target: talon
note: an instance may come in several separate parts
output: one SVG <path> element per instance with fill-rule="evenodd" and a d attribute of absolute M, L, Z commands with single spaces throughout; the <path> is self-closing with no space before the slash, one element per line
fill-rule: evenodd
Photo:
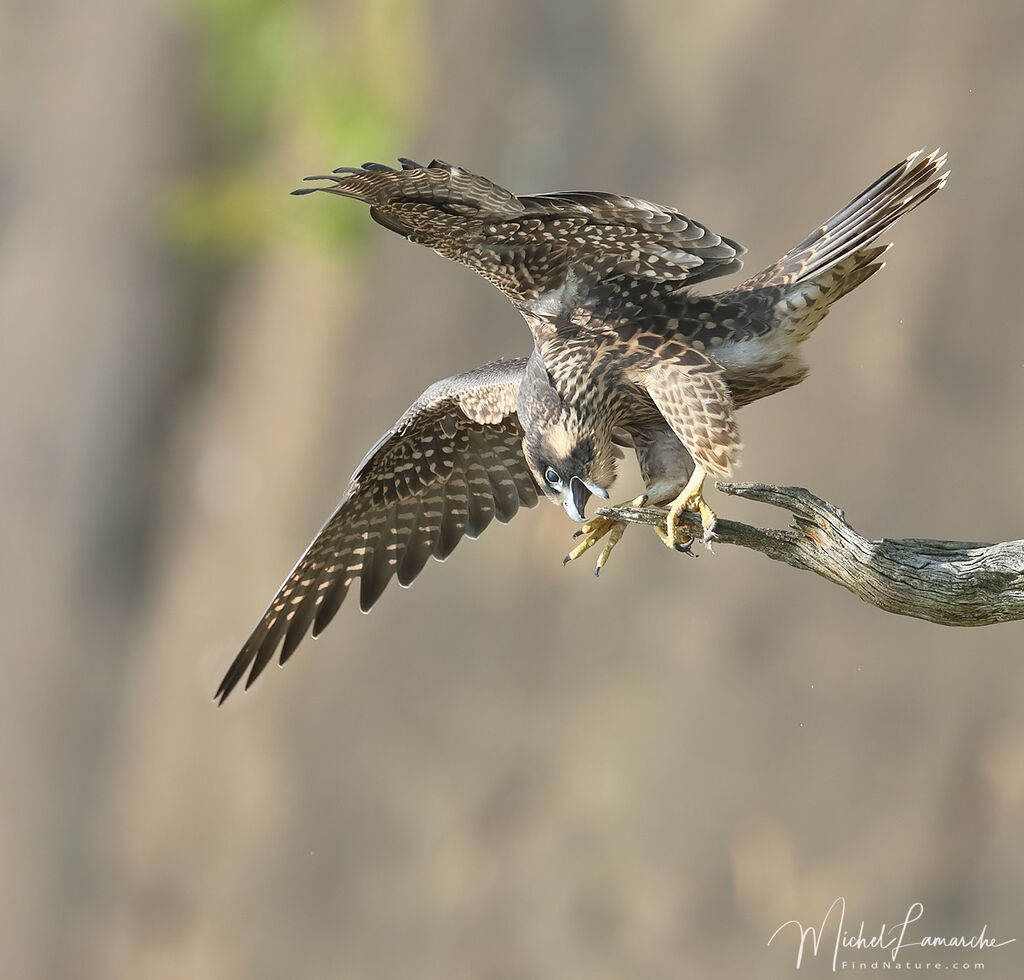
<path fill-rule="evenodd" d="M 595 577 L 599 577 L 601 570 L 606 563 L 612 551 L 624 534 L 627 526 L 626 522 L 615 522 L 610 530 L 609 538 L 606 544 L 598 558 L 595 569 Z"/>
<path fill-rule="evenodd" d="M 671 547 L 677 547 L 677 526 L 680 513 L 687 511 L 699 513 L 702 527 L 702 543 L 714 554 L 710 543 L 714 538 L 714 531 L 717 521 L 715 514 L 702 498 L 702 487 L 705 473 L 702 467 L 697 465 L 687 484 L 669 507 L 666 523 L 665 543 Z M 685 550 L 692 546 L 692 536 Z"/>
<path fill-rule="evenodd" d="M 673 546 L 676 551 L 680 553 L 688 554 L 694 557 L 698 557 L 692 550 L 692 546 L 696 539 L 691 536 L 684 542 L 676 542 Z"/>
<path fill-rule="evenodd" d="M 715 529 L 717 524 L 717 520 L 712 520 L 710 524 L 704 528 L 701 540 L 702 543 L 713 556 L 715 553 L 712 542 L 718 539 Z"/>
<path fill-rule="evenodd" d="M 598 517 L 586 523 L 573 534 L 573 540 L 579 539 L 579 544 L 569 552 L 563 561 L 563 566 L 579 557 L 603 539 L 608 538 L 599 556 L 595 570 L 595 575 L 599 576 L 601 568 L 606 564 L 612 551 L 622 537 L 628 524 L 624 522 L 602 517 Z"/>
<path fill-rule="evenodd" d="M 581 556 L 609 533 L 617 522 L 612 521 L 606 518 L 595 518 L 573 534 L 573 539 L 582 538 L 577 546 L 570 551 L 563 561 L 563 565 Z"/>

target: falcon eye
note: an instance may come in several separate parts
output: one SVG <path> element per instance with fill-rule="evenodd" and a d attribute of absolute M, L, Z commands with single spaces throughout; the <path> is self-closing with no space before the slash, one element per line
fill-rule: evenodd
<path fill-rule="evenodd" d="M 562 482 L 558 473 L 552 467 L 548 467 L 544 474 L 546 482 L 553 488 L 557 488 Z"/>

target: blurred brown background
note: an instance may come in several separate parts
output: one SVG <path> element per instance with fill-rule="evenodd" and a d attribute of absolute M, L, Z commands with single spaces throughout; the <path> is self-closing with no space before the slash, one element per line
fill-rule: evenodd
<path fill-rule="evenodd" d="M 803 485 L 841 505 L 864 534 L 994 540 L 1022 537 L 1024 331 L 1019 308 L 1024 229 L 1024 7 L 1017 3 L 522 3 L 233 0 L 0 6 L 0 491 L 4 512 L 0 599 L 6 682 L 0 688 L 0 974 L 5 977 L 649 978 L 794 976 L 795 943 L 765 946 L 784 919 L 818 922 L 836 896 L 847 897 L 851 924 L 892 922 L 921 900 L 931 934 L 989 933 L 1018 943 L 983 955 L 990 978 L 1024 975 L 1024 690 L 1023 624 L 960 632 L 880 613 L 837 588 L 735 548 L 693 562 L 671 555 L 649 532 L 631 530 L 599 582 L 587 563 L 560 568 L 572 526 L 548 504 L 460 549 L 406 593 L 393 586 L 369 618 L 348 603 L 322 638 L 219 711 L 210 700 L 220 676 L 367 448 L 427 383 L 497 355 L 526 353 L 529 335 L 515 314 L 482 280 L 375 227 L 354 203 L 286 197 L 300 176 L 367 159 L 443 156 L 520 190 L 604 188 L 673 204 L 750 246 L 749 271 L 775 258 L 896 160 L 925 143 L 950 149 L 950 186 L 897 227 L 888 270 L 839 305 L 806 348 L 814 370 L 803 386 L 743 411 L 744 478 Z M 719 514 L 760 523 L 779 515 L 713 494 Z"/>

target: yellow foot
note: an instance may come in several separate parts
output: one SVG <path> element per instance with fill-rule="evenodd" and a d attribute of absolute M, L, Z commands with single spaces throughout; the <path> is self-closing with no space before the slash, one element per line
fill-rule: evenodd
<path fill-rule="evenodd" d="M 581 556 L 606 537 L 607 541 L 599 556 L 595 569 L 595 577 L 599 574 L 615 546 L 622 537 L 627 526 L 626 522 L 613 520 L 602 517 L 596 517 L 585 524 L 573 536 L 574 540 L 579 539 L 579 543 L 562 559 L 563 566 Z"/>
<path fill-rule="evenodd" d="M 696 539 L 690 535 L 684 540 L 680 540 L 678 533 L 675 538 L 670 538 L 668 534 L 659 527 L 655 526 L 653 529 L 665 545 L 681 553 L 689 555 L 692 557 L 697 557 L 696 553 L 692 551 L 692 546 Z"/>
<path fill-rule="evenodd" d="M 716 516 L 704 500 L 702 495 L 703 473 L 698 466 L 685 488 L 669 507 L 666 523 L 666 533 L 662 535 L 659 528 L 659 534 L 666 545 L 680 551 L 689 551 L 693 541 L 692 537 L 687 536 L 686 540 L 680 540 L 681 536 L 678 527 L 678 517 L 684 511 L 700 513 L 702 528 L 702 542 L 713 553 L 711 544 L 715 536 L 714 531 L 717 520 Z"/>
<path fill-rule="evenodd" d="M 618 521 L 603 517 L 594 517 L 573 534 L 573 539 L 580 541 L 565 557 L 562 562 L 563 566 L 581 556 L 606 537 L 608 539 L 599 555 L 595 569 L 595 576 L 599 576 L 613 549 L 621 539 L 628 525 L 626 521 Z M 647 502 L 647 496 L 643 495 L 621 506 L 644 506 Z"/>

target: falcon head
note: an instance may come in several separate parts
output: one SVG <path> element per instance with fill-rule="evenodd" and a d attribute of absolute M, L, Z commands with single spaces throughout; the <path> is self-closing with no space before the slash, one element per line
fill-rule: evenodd
<path fill-rule="evenodd" d="M 536 430 L 528 430 L 524 439 L 524 449 L 527 461 L 536 481 L 550 500 L 561 505 L 573 521 L 582 522 L 586 521 L 585 507 L 592 494 L 608 500 L 609 489 L 615 478 L 615 458 L 610 438 L 599 440 L 598 434 L 578 435 L 570 427 L 556 421 Z"/>
<path fill-rule="evenodd" d="M 561 505 L 575 522 L 586 521 L 585 507 L 592 494 L 607 500 L 616 475 L 616 457 L 610 432 L 584 408 L 562 401 L 542 366 L 535 362 L 528 365 L 520 391 L 518 413 L 524 431 L 523 444 L 524 454 L 536 482 L 550 500 Z"/>

